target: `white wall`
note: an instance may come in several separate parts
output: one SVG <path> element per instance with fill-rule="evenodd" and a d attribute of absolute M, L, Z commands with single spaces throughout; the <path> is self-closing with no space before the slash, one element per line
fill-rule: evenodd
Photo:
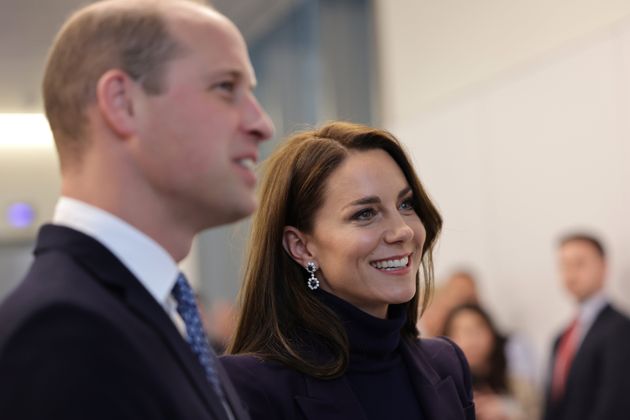
<path fill-rule="evenodd" d="M 33 240 L 40 225 L 51 219 L 56 198 L 60 190 L 60 181 L 58 165 L 51 133 L 45 117 L 40 114 L 0 114 L 0 245 L 5 243 L 28 242 Z M 8 210 L 11 205 L 18 202 L 26 203 L 34 209 L 34 219 L 31 225 L 18 228 L 12 226 L 8 219 Z"/>
<path fill-rule="evenodd" d="M 460 2 L 415 2 L 401 1 L 379 1 L 381 54 L 383 102 L 387 108 L 384 124 L 409 145 L 421 176 L 445 216 L 445 227 L 437 257 L 438 277 L 456 265 L 466 264 L 477 268 L 485 298 L 504 328 L 522 330 L 530 336 L 542 360 L 552 335 L 570 315 L 573 307 L 558 283 L 555 262 L 555 242 L 560 234 L 574 228 L 587 228 L 604 237 L 610 251 L 611 267 L 609 286 L 614 299 L 630 307 L 630 166 L 626 164 L 630 156 L 630 20 L 621 17 L 630 11 L 629 2 L 600 1 Z M 530 29 L 532 39 L 513 36 L 505 40 L 488 35 L 498 28 L 511 29 L 512 34 L 524 34 L 534 20 L 544 28 Z M 463 64 L 447 74 L 439 74 L 453 63 Z M 517 52 L 498 57 L 493 56 L 511 48 Z M 575 38 L 558 48 L 559 39 Z M 473 43 L 477 48 L 469 52 L 466 47 Z M 439 58 L 450 53 L 455 57 Z"/>
<path fill-rule="evenodd" d="M 385 0 L 375 0 L 379 33 L 379 53 L 381 57 L 382 113 L 385 121 L 389 123 L 411 119 L 418 108 L 426 108 L 472 84 L 491 79 L 495 74 L 512 68 L 546 52 L 607 26 L 630 14 L 630 3 L 626 0 Z"/>

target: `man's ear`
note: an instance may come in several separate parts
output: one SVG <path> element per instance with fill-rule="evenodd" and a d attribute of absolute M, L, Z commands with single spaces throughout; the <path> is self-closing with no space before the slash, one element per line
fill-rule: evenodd
<path fill-rule="evenodd" d="M 99 78 L 96 88 L 96 96 L 98 109 L 108 127 L 122 138 L 130 137 L 135 131 L 135 117 L 132 91 L 137 88 L 134 81 L 124 71 L 117 69 L 111 69 L 106 72 Z"/>
<path fill-rule="evenodd" d="M 309 249 L 308 236 L 293 226 L 285 226 L 283 233 L 283 246 L 285 250 L 289 255 L 292 258 L 303 267 L 306 267 L 307 263 L 314 260 L 317 263 L 315 256 Z"/>

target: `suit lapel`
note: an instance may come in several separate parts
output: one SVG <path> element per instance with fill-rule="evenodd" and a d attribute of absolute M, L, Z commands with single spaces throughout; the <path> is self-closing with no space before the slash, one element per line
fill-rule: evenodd
<path fill-rule="evenodd" d="M 210 386 L 196 357 L 171 320 L 166 313 L 153 298 L 134 278 L 135 286 L 128 289 L 127 302 L 131 310 L 157 333 L 161 336 L 164 342 L 175 357 L 211 411 L 217 419 L 228 419 L 219 399 Z"/>
<path fill-rule="evenodd" d="M 299 395 L 295 396 L 296 402 L 307 419 L 348 420 L 346 419 L 361 420 L 367 420 L 362 407 L 357 399 L 345 375 L 338 378 L 330 380 L 323 380 L 314 378 L 308 375 L 304 375 L 306 383 L 306 395 Z"/>
<path fill-rule="evenodd" d="M 552 393 L 553 371 L 555 366 L 558 349 L 566 328 L 555 338 L 552 350 L 552 355 L 550 363 L 549 373 L 547 378 L 545 387 L 546 409 L 548 413 L 555 412 L 561 412 L 565 410 L 567 402 L 566 396 L 569 389 L 574 381 L 573 377 L 576 375 L 576 369 L 580 366 L 586 365 L 581 360 L 588 353 L 594 339 L 593 336 L 599 329 L 598 324 L 605 321 L 605 318 L 609 315 L 612 308 L 608 303 L 600 312 L 586 333 L 575 354 L 570 366 L 565 387 L 565 391 L 561 396 L 556 399 L 553 398 Z"/>
<path fill-rule="evenodd" d="M 226 398 L 232 409 L 234 415 L 236 419 L 241 420 L 251 420 L 249 415 L 241 403 L 239 396 L 222 364 L 219 361 L 217 364 L 217 370 L 222 383 Z"/>
<path fill-rule="evenodd" d="M 403 339 L 401 343 L 401 351 L 406 364 L 411 372 L 411 379 L 424 414 L 427 420 L 459 420 L 465 418 L 465 414 L 460 404 L 457 404 L 459 398 L 455 384 L 452 377 L 448 376 L 441 378 L 431 365 L 430 360 L 431 357 L 423 351 L 419 344 L 415 343 L 411 343 L 407 340 Z"/>
<path fill-rule="evenodd" d="M 567 379 L 567 386 L 571 383 L 572 376 L 574 376 L 576 367 L 582 366 L 586 365 L 581 360 L 585 355 L 589 353 L 593 344 L 597 345 L 597 341 L 595 337 L 600 329 L 601 324 L 606 322 L 606 318 L 609 317 L 613 310 L 609 304 L 606 304 L 597 315 L 595 319 L 584 336 L 581 343 L 579 345 L 570 366 Z M 554 364 L 557 350 L 557 345 L 554 351 Z"/>
<path fill-rule="evenodd" d="M 116 291 L 115 296 L 123 301 L 131 311 L 156 333 L 160 336 L 165 344 L 195 387 L 211 413 L 218 419 L 227 420 L 227 417 L 218 398 L 212 390 L 205 377 L 202 369 L 188 345 L 184 340 L 169 317 L 163 309 L 133 275 L 110 251 L 97 241 L 90 237 L 75 230 L 59 226 L 49 225 L 43 226 L 35 253 L 38 254 L 54 248 L 61 249 L 74 257 L 76 261 L 92 274 L 94 279 L 105 285 L 108 289 Z M 231 401 L 237 408 L 235 412 L 242 412 L 240 405 Z M 247 416 L 237 417 L 247 419 Z"/>

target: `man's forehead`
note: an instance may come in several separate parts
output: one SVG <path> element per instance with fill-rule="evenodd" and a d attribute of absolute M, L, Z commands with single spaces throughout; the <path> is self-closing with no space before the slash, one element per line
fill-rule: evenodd
<path fill-rule="evenodd" d="M 182 28 L 199 27 L 208 29 L 211 28 L 228 33 L 242 39 L 240 32 L 232 22 L 225 16 L 214 9 L 190 2 L 174 2 L 163 11 L 167 23 L 175 30 Z"/>
<path fill-rule="evenodd" d="M 236 26 L 225 17 L 217 12 L 208 9 L 207 13 L 187 12 L 173 15 L 168 17 L 169 30 L 179 42 L 184 51 L 184 55 L 188 53 L 199 53 L 208 57 L 211 61 L 210 71 L 215 75 L 220 73 L 237 77 L 243 80 L 252 86 L 256 84 L 255 74 L 250 61 L 245 41 Z"/>
<path fill-rule="evenodd" d="M 566 243 L 560 248 L 560 254 L 562 257 L 577 258 L 583 259 L 584 258 L 591 258 L 595 257 L 598 259 L 602 259 L 596 248 L 590 243 L 586 241 L 578 240 L 574 240 Z"/>

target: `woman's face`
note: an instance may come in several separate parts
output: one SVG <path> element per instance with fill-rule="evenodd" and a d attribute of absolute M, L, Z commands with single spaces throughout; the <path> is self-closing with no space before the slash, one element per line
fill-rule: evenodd
<path fill-rule="evenodd" d="M 388 305 L 407 302 L 412 299 L 416 291 L 416 277 L 421 261 L 422 248 L 426 235 L 424 227 L 413 207 L 413 195 L 402 171 L 393 159 L 384 150 L 377 149 L 366 151 L 353 151 L 339 167 L 329 177 L 325 189 L 323 206 L 316 212 L 312 233 L 308 235 L 307 248 L 320 268 L 318 275 L 322 288 L 374 316 L 386 318 Z"/>
<path fill-rule="evenodd" d="M 451 321 L 450 336 L 460 347 L 465 355 L 473 372 L 479 372 L 485 369 L 490 357 L 494 344 L 494 339 L 493 334 L 483 317 L 474 311 L 468 310 L 460 310 Z"/>

